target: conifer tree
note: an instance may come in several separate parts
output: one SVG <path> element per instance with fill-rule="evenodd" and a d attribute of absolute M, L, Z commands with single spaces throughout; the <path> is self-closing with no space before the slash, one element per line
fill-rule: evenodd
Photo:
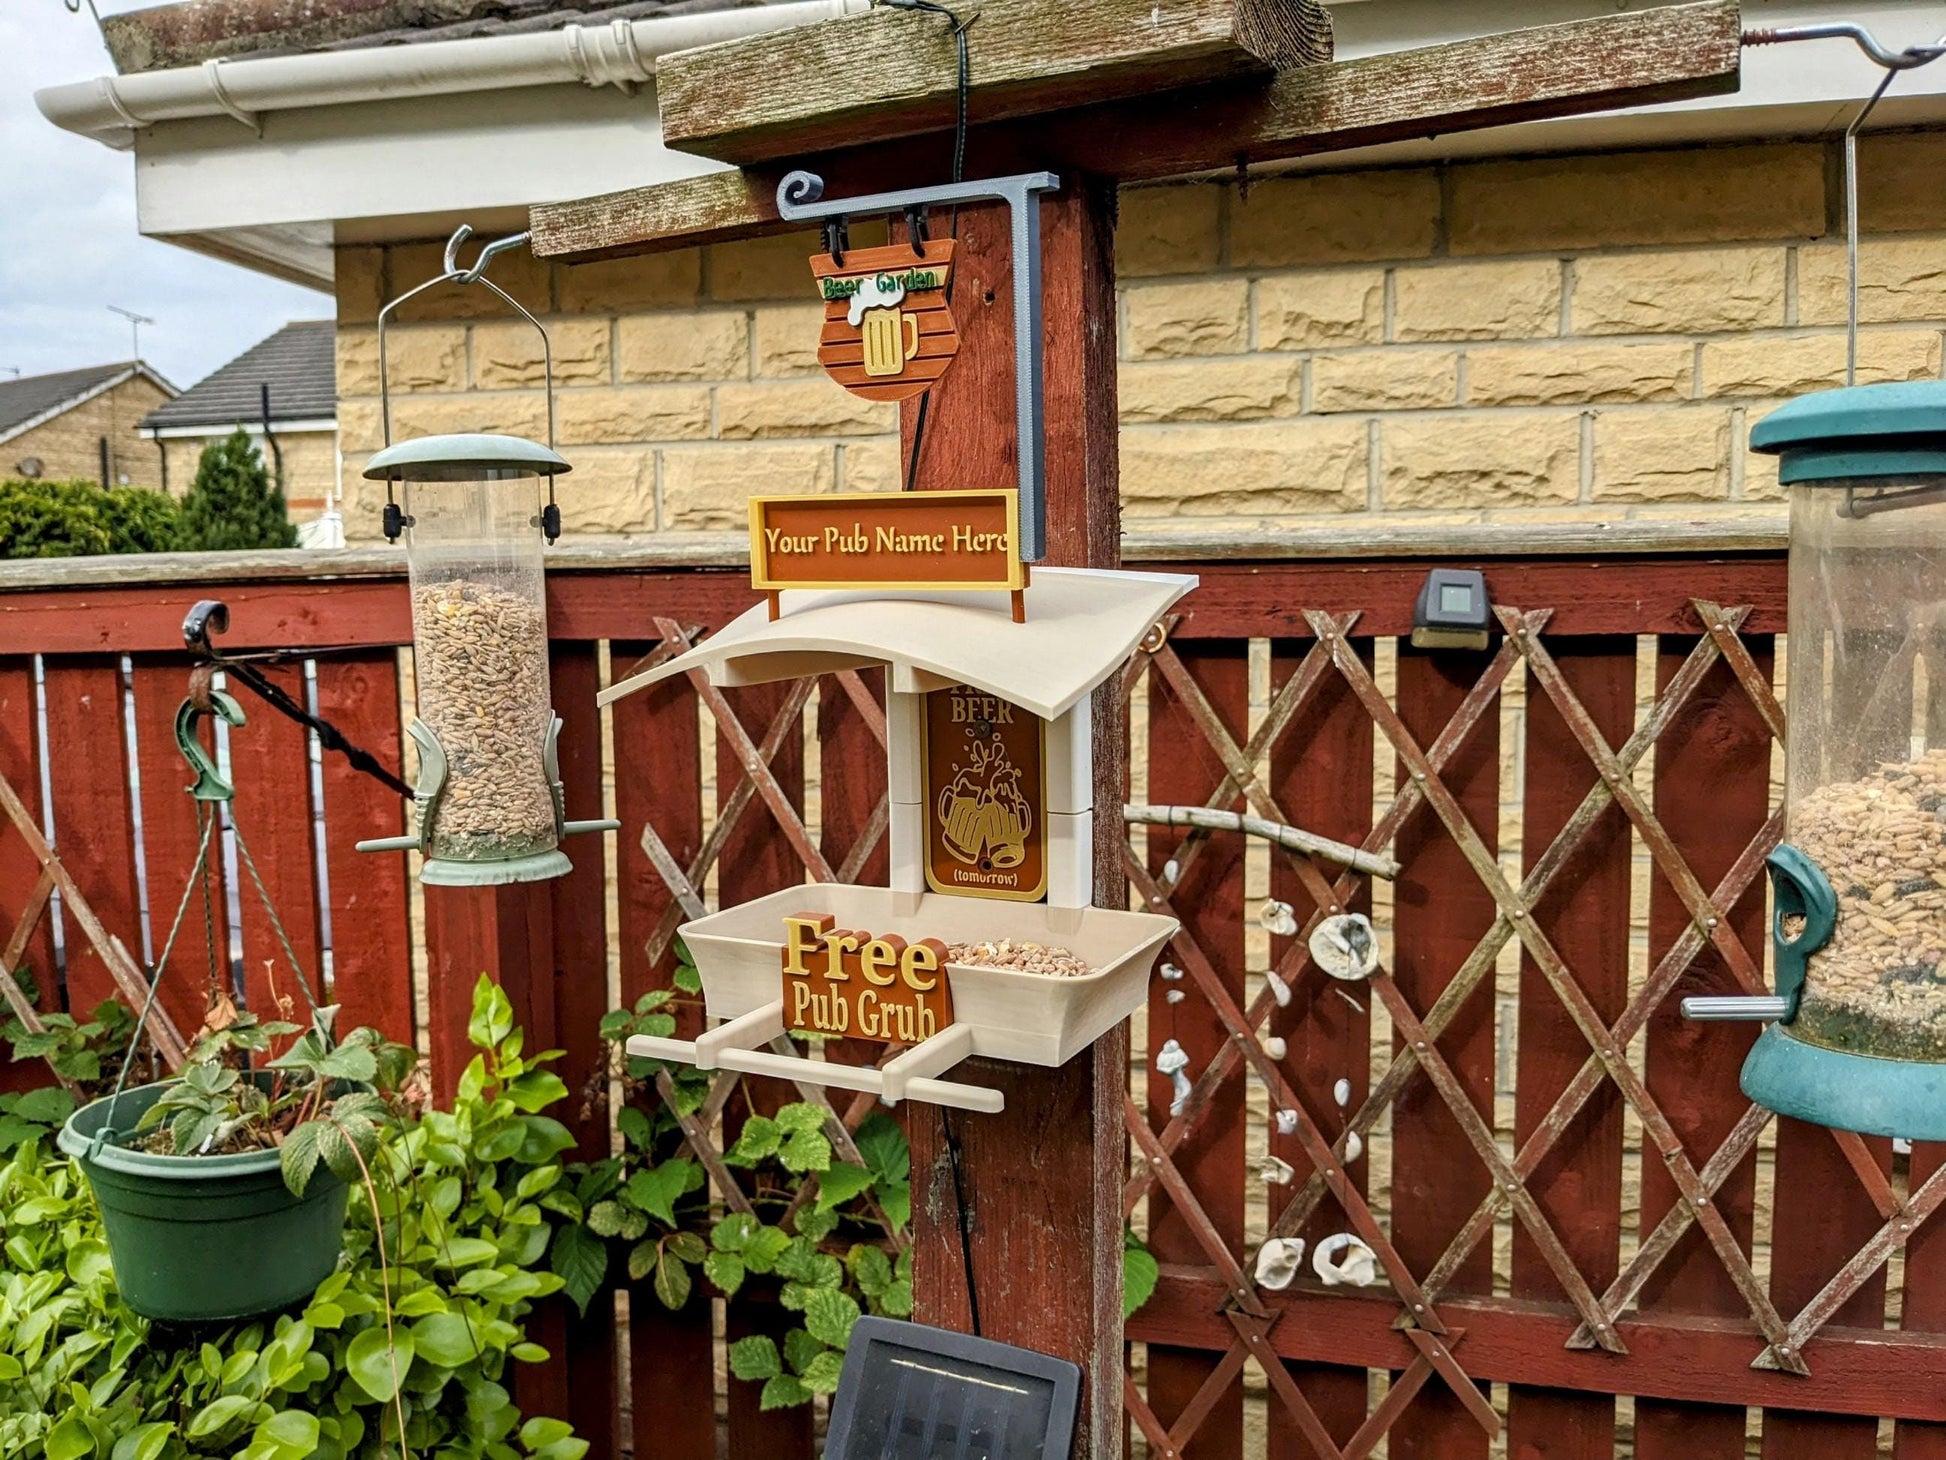
<path fill-rule="evenodd" d="M 181 545 L 184 550 L 234 550 L 296 547 L 297 533 L 289 520 L 284 494 L 271 480 L 262 459 L 241 426 L 227 438 L 203 450 L 195 479 L 182 504 Z"/>

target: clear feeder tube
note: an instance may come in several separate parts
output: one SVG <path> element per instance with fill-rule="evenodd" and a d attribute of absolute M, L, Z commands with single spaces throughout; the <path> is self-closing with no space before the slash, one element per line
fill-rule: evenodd
<path fill-rule="evenodd" d="M 554 793 L 544 759 L 553 717 L 549 681 L 542 536 L 538 526 L 543 479 L 528 473 L 484 469 L 470 480 L 406 482 L 405 503 L 419 717 L 437 740 L 447 766 L 423 850 L 428 857 L 467 862 L 503 861 L 552 851 L 558 840 Z"/>

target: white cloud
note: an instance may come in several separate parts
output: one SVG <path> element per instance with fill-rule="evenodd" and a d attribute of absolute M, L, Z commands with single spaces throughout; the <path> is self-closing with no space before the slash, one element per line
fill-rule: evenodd
<path fill-rule="evenodd" d="M 39 373 L 127 359 L 130 348 L 129 326 L 106 307 L 115 304 L 157 319 L 141 331 L 142 356 L 179 386 L 187 387 L 291 319 L 329 317 L 333 308 L 329 297 L 138 235 L 136 223 L 132 155 L 56 129 L 35 108 L 32 94 L 40 87 L 112 73 L 113 68 L 85 7 L 70 15 L 63 0 L 0 0 L 0 195 L 7 216 L 0 256 L 0 375 Z M 104 13 L 132 9 L 154 0 L 110 0 Z"/>

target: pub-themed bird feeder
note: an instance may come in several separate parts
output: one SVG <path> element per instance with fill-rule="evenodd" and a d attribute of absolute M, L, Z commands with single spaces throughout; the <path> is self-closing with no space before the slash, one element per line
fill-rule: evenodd
<path fill-rule="evenodd" d="M 1775 411 L 1752 431 L 1753 448 L 1780 456 L 1780 480 L 1790 491 L 1787 842 L 1771 854 L 1775 997 L 1686 1000 L 1690 1017 L 1772 1019 L 1745 1062 L 1742 1087 L 1754 1101 L 1780 1113 L 1842 1129 L 1916 1139 L 1946 1139 L 1946 746 L 1937 709 L 1946 690 L 1946 384 L 1933 381 L 1839 389 L 1801 398 Z"/>
<path fill-rule="evenodd" d="M 551 704 L 543 551 L 561 532 L 553 480 L 572 469 L 553 447 L 555 416 L 550 345 L 538 321 L 482 273 L 493 255 L 524 241 L 525 234 L 488 244 L 470 270 L 457 266 L 456 251 L 472 230 L 462 225 L 446 246 L 446 271 L 387 304 L 378 318 L 384 448 L 369 460 L 363 475 L 387 485 L 384 530 L 389 540 L 405 539 L 412 610 L 417 716 L 408 730 L 420 753 L 414 834 L 359 842 L 360 851 L 422 850 L 421 881 L 435 886 L 482 886 L 551 879 L 572 870 L 558 844 L 566 834 L 614 828 L 617 822 L 566 820 L 556 747 L 561 723 Z M 391 314 L 417 294 L 446 282 L 484 285 L 536 328 L 543 344 L 550 444 L 493 434 L 443 435 L 393 443 L 387 370 L 386 327 Z"/>

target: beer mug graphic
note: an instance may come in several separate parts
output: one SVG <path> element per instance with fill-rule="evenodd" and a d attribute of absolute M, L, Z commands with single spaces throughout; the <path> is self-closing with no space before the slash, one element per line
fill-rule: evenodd
<path fill-rule="evenodd" d="M 1019 770 L 1007 761 L 1004 750 L 989 748 L 977 741 L 972 744 L 972 766 L 959 768 L 953 782 L 941 790 L 937 811 L 943 839 L 949 852 L 963 864 L 1009 870 L 1024 862 L 1034 814 L 1018 790 Z"/>
<path fill-rule="evenodd" d="M 896 307 L 875 307 L 863 311 L 861 319 L 864 370 L 867 376 L 876 377 L 898 376 L 903 373 L 906 363 L 917 355 L 920 345 L 920 324 L 917 316 Z"/>

